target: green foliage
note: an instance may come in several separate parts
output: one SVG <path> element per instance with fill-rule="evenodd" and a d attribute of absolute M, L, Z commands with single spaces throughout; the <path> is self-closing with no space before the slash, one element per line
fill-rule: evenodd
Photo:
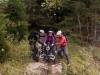
<path fill-rule="evenodd" d="M 5 17 L 4 19 L 5 15 L 6 14 L 0 13 L 0 30 L 2 30 L 5 25 L 7 22 L 6 23 L 7 19 Z"/>
<path fill-rule="evenodd" d="M 0 39 L 0 63 L 4 62 L 7 58 L 8 56 L 8 54 L 9 48 L 7 43 L 2 35 L 2 33 L 0 33 L 1 34 Z"/>
<path fill-rule="evenodd" d="M 8 44 L 10 48 L 8 55 L 9 53 L 9 57 L 6 58 L 8 58 L 6 62 L 1 64 L 0 65 L 0 74 L 5 75 L 24 75 L 26 72 L 25 73 L 26 69 L 26 65 L 30 62 L 32 61 L 29 59 L 29 55 L 30 53 L 28 41 L 26 43 L 26 39 L 24 42 L 24 40 L 19 43 L 17 44 L 11 44 L 8 40 Z"/>
<path fill-rule="evenodd" d="M 8 15 L 9 21 L 6 25 L 6 30 L 8 34 L 14 35 L 14 39 L 13 37 L 14 41 L 16 38 L 19 42 L 20 41 L 24 38 L 27 33 L 27 24 L 26 20 L 27 16 L 25 10 L 26 12 L 26 7 L 24 3 L 23 4 L 21 0 L 9 0 L 8 2 L 7 9 L 6 7 L 8 14 L 9 12 L 9 17 Z"/>
<path fill-rule="evenodd" d="M 80 35 L 75 33 L 73 33 L 69 31 L 70 32 L 68 36 L 65 36 L 68 38 L 69 42 L 69 43 L 73 43 L 80 44 Z M 68 32 L 68 31 L 67 30 L 67 32 Z"/>
<path fill-rule="evenodd" d="M 26 19 L 25 8 L 26 8 L 25 5 L 20 1 L 22 0 L 9 0 L 7 8 L 8 12 L 10 13 L 9 18 L 11 20 L 15 22 L 18 21 L 22 21 Z"/>
<path fill-rule="evenodd" d="M 7 18 L 4 18 L 8 15 L 4 13 L 3 12 L 3 8 L 7 5 L 7 1 L 2 2 L 1 0 L 0 5 L 0 29 L 1 31 L 7 22 Z"/>
<path fill-rule="evenodd" d="M 16 38 L 19 42 L 20 41 L 25 38 L 25 36 L 27 33 L 27 24 L 26 23 L 22 21 L 23 22 L 20 22 L 17 24 L 14 23 L 10 24 L 7 25 L 6 28 L 7 33 L 10 34 L 14 35 L 12 38 L 16 40 Z M 8 36 L 8 35 L 7 34 L 7 36 Z"/>
<path fill-rule="evenodd" d="M 81 14 L 87 11 L 85 10 L 87 9 L 85 4 L 83 2 L 77 1 L 79 2 L 75 2 L 73 5 L 74 11 L 76 14 Z"/>
<path fill-rule="evenodd" d="M 9 55 L 8 54 L 9 48 L 7 42 L 6 43 L 5 39 L 3 35 L 3 31 L 2 31 L 6 24 L 8 19 L 4 17 L 7 16 L 4 12 L 3 14 L 3 8 L 6 6 L 7 2 L 8 1 L 0 1 L 0 63 L 3 63 L 5 60 L 6 62 L 6 60 Z"/>
<path fill-rule="evenodd" d="M 19 40 L 18 38 L 19 41 L 25 38 L 25 36 L 27 33 L 27 28 L 28 28 L 26 23 L 25 22 L 21 22 L 19 26 L 15 27 L 17 28 L 17 31 L 19 35 Z"/>

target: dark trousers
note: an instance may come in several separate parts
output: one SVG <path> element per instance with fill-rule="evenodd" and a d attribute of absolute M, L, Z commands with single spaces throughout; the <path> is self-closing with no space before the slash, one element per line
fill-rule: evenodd
<path fill-rule="evenodd" d="M 66 58 L 68 62 L 68 65 L 70 63 L 68 54 L 68 50 L 67 46 L 62 46 L 58 49 L 58 53 L 61 57 L 62 58 L 61 52 L 63 52 L 66 57 Z"/>
<path fill-rule="evenodd" d="M 31 44 L 31 49 L 33 53 L 32 56 L 33 54 L 33 59 L 36 59 L 36 56 L 38 52 L 38 50 L 35 44 Z"/>

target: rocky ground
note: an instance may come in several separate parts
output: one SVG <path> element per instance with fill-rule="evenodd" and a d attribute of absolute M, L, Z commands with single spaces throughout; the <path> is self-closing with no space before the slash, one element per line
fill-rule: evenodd
<path fill-rule="evenodd" d="M 62 73 L 62 67 L 61 63 L 54 64 L 50 63 L 36 62 L 32 62 L 28 64 L 26 70 L 26 74 L 24 75 L 52 75 L 50 74 L 54 75 L 58 75 L 59 72 L 59 74 Z"/>

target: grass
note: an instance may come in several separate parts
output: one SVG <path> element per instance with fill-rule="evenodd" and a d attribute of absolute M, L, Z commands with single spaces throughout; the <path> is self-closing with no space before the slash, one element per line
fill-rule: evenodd
<path fill-rule="evenodd" d="M 91 62 L 93 61 L 90 61 L 90 59 L 87 54 L 83 51 L 81 46 L 78 45 L 73 43 L 69 43 L 68 47 L 69 51 L 70 60 L 71 62 L 71 66 L 68 67 L 65 60 L 67 59 L 63 58 L 65 59 L 61 59 L 61 61 L 63 68 L 64 72 L 68 74 L 69 75 L 100 75 L 100 68 L 99 70 L 100 66 L 99 67 L 95 66 L 96 65 Z"/>
<path fill-rule="evenodd" d="M 67 62 L 65 58 L 64 59 L 60 59 L 61 62 L 63 67 L 63 73 L 61 74 L 58 73 L 58 75 L 67 75 L 65 74 L 72 75 L 100 75 L 100 66 L 96 67 L 98 66 L 94 66 L 96 65 L 94 64 L 93 63 L 90 59 L 91 58 L 87 56 L 89 55 L 85 53 L 82 49 L 82 47 L 77 44 L 73 43 L 69 43 L 68 47 L 69 51 L 70 60 L 71 62 L 71 66 L 68 67 L 66 63 Z M 10 46 L 10 50 L 8 59 L 5 63 L 1 64 L 0 65 L 0 75 L 24 75 L 26 68 L 27 64 L 32 61 L 30 60 L 29 56 L 29 52 L 30 53 L 28 41 L 24 41 L 24 40 L 22 41 L 18 44 L 11 44 L 9 41 L 8 44 Z M 94 57 L 98 59 L 98 57 L 99 49 L 97 51 L 93 52 L 94 54 L 93 55 L 97 57 Z M 89 48 L 92 49 L 92 48 L 93 47 Z M 97 52 L 96 55 L 95 52 L 96 52 Z M 52 75 L 51 72 L 50 75 Z M 37 73 L 36 75 L 38 75 Z"/>
<path fill-rule="evenodd" d="M 27 63 L 30 62 L 29 55 L 29 46 L 28 42 L 24 41 L 22 41 L 18 44 L 16 44 L 14 45 L 9 42 L 8 43 L 10 47 L 10 50 L 8 59 L 5 63 L 1 64 L 0 65 L 0 71 L 1 75 L 24 75 L 26 68 Z"/>
<path fill-rule="evenodd" d="M 96 49 L 92 51 L 93 55 L 94 55 L 94 59 L 99 60 L 100 62 L 100 49 L 98 48 L 96 48 Z"/>

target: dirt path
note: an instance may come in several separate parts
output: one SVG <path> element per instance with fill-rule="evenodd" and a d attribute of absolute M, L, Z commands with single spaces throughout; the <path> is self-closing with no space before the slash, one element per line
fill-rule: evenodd
<path fill-rule="evenodd" d="M 61 63 L 53 64 L 54 63 L 50 63 L 36 62 L 32 62 L 28 64 L 26 68 L 26 74 L 24 75 L 58 75 L 62 73 L 62 67 Z"/>
<path fill-rule="evenodd" d="M 89 64 L 95 67 L 98 67 L 100 65 L 100 61 L 99 61 L 95 59 L 94 58 L 92 51 L 96 49 L 92 48 L 94 49 L 92 50 L 88 48 L 88 50 L 85 50 L 83 47 L 83 50 L 87 55 L 89 58 Z"/>

